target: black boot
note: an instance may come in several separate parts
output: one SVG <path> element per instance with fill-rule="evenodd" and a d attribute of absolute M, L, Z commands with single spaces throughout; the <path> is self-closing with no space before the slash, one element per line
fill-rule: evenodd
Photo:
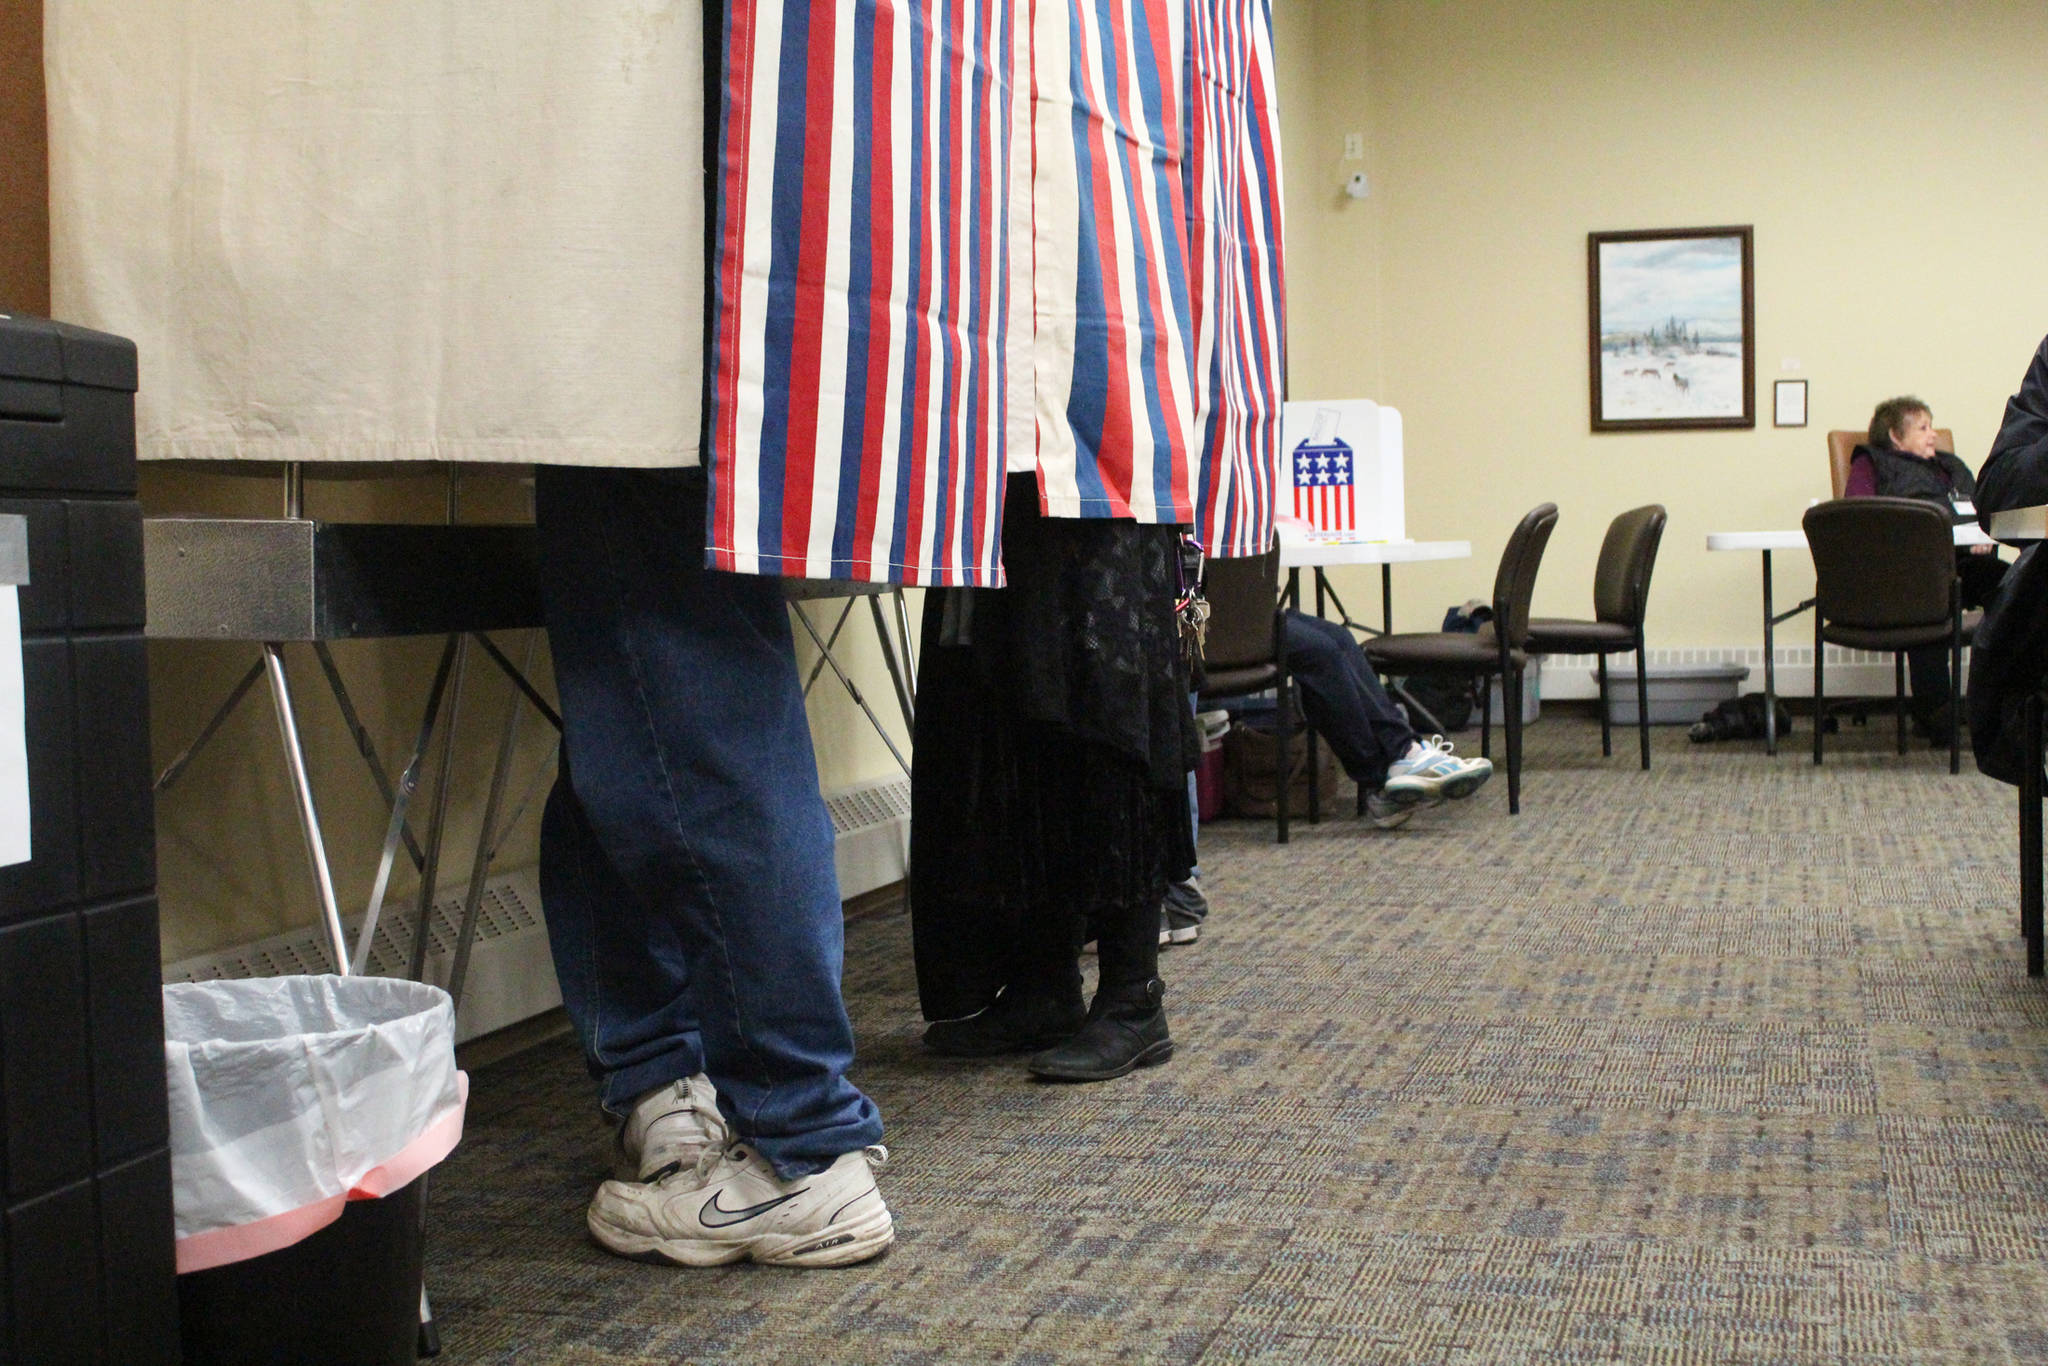
<path fill-rule="evenodd" d="M 989 1007 L 974 1015 L 962 1019 L 933 1022 L 922 1039 L 927 1049 L 942 1055 L 960 1057 L 985 1057 L 1044 1048 L 1068 1038 L 1083 1025 L 1084 1013 L 1077 994 L 1070 1000 L 1061 1000 L 1039 993 L 1005 989 Z"/>
<path fill-rule="evenodd" d="M 1031 1058 L 1026 1066 L 1039 1078 L 1060 1081 L 1100 1081 L 1122 1076 L 1138 1067 L 1159 1065 L 1171 1059 L 1173 1047 L 1163 1009 L 1164 984 L 1156 977 L 1143 982 L 1099 991 L 1080 1030 L 1064 1042 Z"/>

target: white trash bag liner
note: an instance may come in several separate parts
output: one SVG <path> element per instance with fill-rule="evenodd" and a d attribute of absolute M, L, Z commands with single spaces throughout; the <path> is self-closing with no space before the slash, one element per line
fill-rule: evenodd
<path fill-rule="evenodd" d="M 292 1245 L 339 1218 L 347 1199 L 379 1198 L 402 1188 L 444 1158 L 460 1141 L 468 1078 L 454 1066 L 454 1014 L 448 993 L 429 985 L 382 977 L 290 976 L 167 985 L 164 994 L 177 1269 L 181 1274 L 236 1262 Z"/>

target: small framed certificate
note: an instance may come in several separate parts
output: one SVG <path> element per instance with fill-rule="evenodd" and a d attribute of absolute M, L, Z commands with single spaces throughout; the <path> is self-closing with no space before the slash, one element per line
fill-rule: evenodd
<path fill-rule="evenodd" d="M 1805 427 L 1807 423 L 1807 380 L 1785 380 L 1774 381 L 1774 425 L 1778 427 Z"/>

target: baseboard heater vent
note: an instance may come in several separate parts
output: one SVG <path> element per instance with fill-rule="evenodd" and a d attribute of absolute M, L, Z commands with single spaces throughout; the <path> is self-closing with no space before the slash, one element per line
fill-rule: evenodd
<path fill-rule="evenodd" d="M 1890 654 L 1830 645 L 1826 647 L 1827 690 L 1831 697 L 1888 696 L 1893 692 L 1893 658 Z M 1740 685 L 1742 692 L 1763 691 L 1763 653 L 1761 646 L 1689 647 L 1659 648 L 1653 645 L 1647 652 L 1653 677 L 1659 669 L 1683 669 L 1722 664 L 1746 665 L 1751 673 Z M 1547 655 L 1542 657 L 1541 694 L 1545 700 L 1589 699 L 1598 696 L 1596 655 Z M 1808 697 L 1812 692 L 1813 646 L 1809 643 L 1801 646 L 1779 645 L 1775 652 L 1776 686 L 1779 696 Z M 1633 654 L 1610 655 L 1610 668 L 1634 671 Z M 1803 637 L 1812 640 L 1811 619 L 1805 617 Z M 1964 667 L 1967 678 L 1969 648 L 1966 641 Z M 1780 631 L 1781 643 L 1789 632 Z"/>
<path fill-rule="evenodd" d="M 486 882 L 457 1027 L 458 1043 L 551 1010 L 561 1003 L 540 906 L 536 869 L 526 868 L 498 874 Z M 320 932 L 309 926 L 164 966 L 165 983 L 331 972 Z M 446 985 L 460 928 L 464 887 L 445 888 L 432 907 L 425 978 Z M 387 905 L 373 939 L 369 969 L 375 975 L 404 976 L 409 966 L 411 905 Z M 361 924 L 361 915 L 344 919 L 352 942 Z"/>
<path fill-rule="evenodd" d="M 487 1034 L 556 1008 L 561 1003 L 541 909 L 536 869 L 528 867 L 499 873 L 486 882 L 457 1028 L 458 1043 Z M 843 897 L 852 898 L 901 880 L 908 869 L 909 780 L 899 778 L 841 789 L 825 798 L 835 829 L 836 863 Z M 163 966 L 165 983 L 331 972 L 321 933 L 309 926 Z M 426 980 L 446 985 L 460 928 L 464 885 L 443 888 L 430 917 Z M 403 976 L 409 966 L 411 903 L 387 905 L 372 944 L 370 971 L 378 975 Z M 359 915 L 344 920 L 352 942 L 362 920 Z"/>
<path fill-rule="evenodd" d="M 910 779 L 901 777 L 859 785 L 828 793 L 825 800 L 835 828 L 835 859 L 841 897 L 849 899 L 905 879 L 908 869 L 910 817 Z"/>

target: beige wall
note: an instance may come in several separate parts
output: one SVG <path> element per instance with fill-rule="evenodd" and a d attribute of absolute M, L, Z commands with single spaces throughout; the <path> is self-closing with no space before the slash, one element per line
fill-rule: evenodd
<path fill-rule="evenodd" d="M 1599 538 L 1613 513 L 1652 500 L 1672 512 L 1652 600 L 1651 645 L 1758 645 L 1756 556 L 1705 553 L 1707 531 L 1793 526 L 1809 499 L 1827 495 L 1823 431 L 1863 426 L 1876 400 L 1904 390 L 1924 396 L 1972 464 L 1980 463 L 2027 360 L 2047 328 L 2048 120 L 2048 5 L 1785 1 L 1779 3 L 1521 0 L 1280 0 L 1294 397 L 1372 396 L 1405 414 L 1409 534 L 1474 542 L 1472 562 L 1397 571 L 1399 626 L 1432 626 L 1448 603 L 1487 593 L 1499 548 L 1520 513 L 1546 499 L 1562 509 L 1536 600 L 1543 613 L 1585 614 Z M 1589 432 L 1585 239 L 1588 230 L 1754 224 L 1759 426 L 1754 431 L 1595 435 Z M 1811 426 L 1771 427 L 1770 382 L 1784 375 L 1810 380 Z M 1363 132 L 1373 196 L 1360 204 L 1339 196 L 1344 133 Z M 1810 587 L 1811 572 L 1781 555 L 1780 599 Z"/>

